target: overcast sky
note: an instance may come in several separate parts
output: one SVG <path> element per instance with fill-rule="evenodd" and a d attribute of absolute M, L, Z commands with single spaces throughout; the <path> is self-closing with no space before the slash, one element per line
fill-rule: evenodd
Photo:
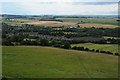
<path fill-rule="evenodd" d="M 118 13 L 118 1 L 120 0 L 84 0 L 86 1 L 80 0 L 1 0 L 0 2 L 1 6 L 1 10 L 0 13 L 3 14 L 14 14 L 31 15 L 117 15 Z"/>

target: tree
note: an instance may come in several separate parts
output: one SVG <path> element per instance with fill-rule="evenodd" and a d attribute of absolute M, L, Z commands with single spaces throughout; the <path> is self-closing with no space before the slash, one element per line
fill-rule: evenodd
<path fill-rule="evenodd" d="M 84 50 L 84 47 L 77 47 L 77 50 Z"/>
<path fill-rule="evenodd" d="M 61 45 L 59 44 L 55 44 L 52 46 L 57 47 L 61 47 Z"/>
<path fill-rule="evenodd" d="M 10 38 L 12 42 L 19 42 L 23 41 L 24 37 L 20 35 L 16 35 Z"/>
<path fill-rule="evenodd" d="M 100 51 L 100 53 L 105 53 L 105 51 Z"/>
<path fill-rule="evenodd" d="M 113 53 L 109 51 L 106 51 L 106 54 L 112 54 L 113 56 Z"/>
<path fill-rule="evenodd" d="M 79 25 L 77 25 L 77 28 L 80 28 L 80 26 Z M 79 23 L 78 23 L 79 24 Z"/>
<path fill-rule="evenodd" d="M 7 39 L 3 39 L 2 41 L 2 45 L 5 46 L 13 46 L 13 44 L 8 40 Z"/>
<path fill-rule="evenodd" d="M 68 42 L 64 42 L 64 44 L 63 48 L 68 49 L 72 48 L 71 47 L 70 43 Z"/>
<path fill-rule="evenodd" d="M 119 53 L 115 53 L 115 55 L 119 56 Z"/>
<path fill-rule="evenodd" d="M 44 46 L 48 46 L 49 44 L 48 40 L 46 39 L 41 39 L 40 42 L 41 45 Z"/>
<path fill-rule="evenodd" d="M 96 50 L 94 49 L 90 50 L 94 52 Z"/>
<path fill-rule="evenodd" d="M 99 50 L 96 50 L 96 52 L 99 52 Z"/>
<path fill-rule="evenodd" d="M 85 48 L 85 51 L 89 51 L 89 48 Z"/>
<path fill-rule="evenodd" d="M 72 49 L 77 50 L 77 47 L 75 46 L 73 46 Z"/>

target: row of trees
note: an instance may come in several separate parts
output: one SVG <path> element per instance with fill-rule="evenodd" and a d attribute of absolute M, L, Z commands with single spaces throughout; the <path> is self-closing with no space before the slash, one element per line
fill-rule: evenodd
<path fill-rule="evenodd" d="M 27 40 L 23 40 L 22 36 L 20 40 L 19 37 L 14 37 L 16 38 L 12 38 L 2 39 L 2 45 L 5 46 L 10 46 L 23 45 L 34 45 L 45 46 L 49 46 L 58 47 L 66 49 L 70 49 L 71 47 L 69 41 L 64 40 L 62 41 L 53 39 L 49 40 L 45 39 L 36 39 L 32 40 L 28 38 Z"/>

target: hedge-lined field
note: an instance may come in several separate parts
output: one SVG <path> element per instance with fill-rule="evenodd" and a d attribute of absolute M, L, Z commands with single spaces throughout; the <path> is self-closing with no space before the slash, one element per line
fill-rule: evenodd
<path fill-rule="evenodd" d="M 90 49 L 91 51 L 91 49 L 100 50 L 109 51 L 113 53 L 119 53 L 118 46 L 117 44 L 101 44 L 87 43 L 82 43 L 80 44 L 72 44 L 72 46 L 78 46 L 82 47 L 82 46 Z"/>
<path fill-rule="evenodd" d="M 98 54 L 90 52 L 78 51 L 72 50 L 68 50 L 56 48 L 49 47 L 31 46 L 4 46 L 3 49 L 3 77 L 7 77 L 22 78 L 56 78 L 54 77 L 59 78 L 116 78 L 118 75 L 118 56 L 114 56 L 105 54 Z"/>

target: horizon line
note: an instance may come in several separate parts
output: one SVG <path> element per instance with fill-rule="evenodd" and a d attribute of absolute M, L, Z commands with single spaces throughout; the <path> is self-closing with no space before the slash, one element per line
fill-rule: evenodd
<path fill-rule="evenodd" d="M 59 16 L 60 15 L 73 16 L 73 15 L 76 16 L 89 15 L 116 15 L 117 16 L 119 14 L 16 14 L 4 13 L 2 14 L 1 12 L 0 15 L 54 15 Z"/>

